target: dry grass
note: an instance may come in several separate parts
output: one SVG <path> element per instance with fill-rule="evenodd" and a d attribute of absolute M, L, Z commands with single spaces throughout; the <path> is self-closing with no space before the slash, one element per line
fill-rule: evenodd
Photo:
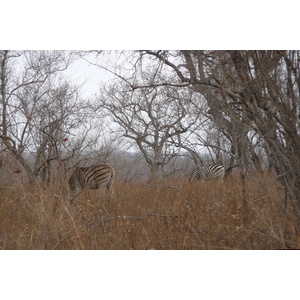
<path fill-rule="evenodd" d="M 285 248 L 287 244 L 294 248 L 300 248 L 300 239 L 296 231 L 297 226 L 292 214 L 286 217 L 277 202 L 281 202 L 283 191 L 271 175 L 258 176 L 256 174 L 247 179 L 247 198 L 248 208 L 247 221 L 244 220 L 241 187 L 238 178 L 230 178 L 225 184 L 215 181 L 190 183 L 185 181 L 177 181 L 159 182 L 152 185 L 116 183 L 114 199 L 105 198 L 97 191 L 86 191 L 80 194 L 73 203 L 68 202 L 67 191 L 63 186 L 53 185 L 46 188 L 28 188 L 21 183 L 11 187 L 0 187 L 0 249 L 7 249 L 278 249 Z"/>

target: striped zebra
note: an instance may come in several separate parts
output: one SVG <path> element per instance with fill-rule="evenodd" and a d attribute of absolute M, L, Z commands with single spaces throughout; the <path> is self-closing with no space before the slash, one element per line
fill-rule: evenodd
<path fill-rule="evenodd" d="M 218 177 L 222 179 L 222 181 L 224 180 L 225 170 L 224 166 L 219 164 L 214 164 L 212 165 L 199 167 L 193 171 L 191 175 L 189 180 L 191 181 L 205 179 L 216 177 Z"/>
<path fill-rule="evenodd" d="M 81 190 L 90 189 L 95 189 L 108 188 L 111 197 L 114 193 L 113 188 L 115 177 L 115 171 L 113 167 L 108 165 L 100 164 L 99 165 L 95 165 L 87 167 L 76 167 L 70 177 L 69 182 L 69 186 L 71 193 L 75 193 Z"/>

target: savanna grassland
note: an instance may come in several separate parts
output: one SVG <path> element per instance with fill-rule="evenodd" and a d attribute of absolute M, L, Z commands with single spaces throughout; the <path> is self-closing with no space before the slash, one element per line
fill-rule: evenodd
<path fill-rule="evenodd" d="M 300 239 L 297 234 L 296 223 L 288 206 L 286 215 L 281 204 L 284 192 L 272 174 L 253 174 L 246 179 L 246 191 L 242 189 L 239 177 L 232 176 L 225 183 L 215 180 L 204 182 L 189 182 L 185 180 L 174 180 L 157 182 L 152 184 L 115 183 L 115 196 L 111 199 L 96 190 L 83 191 L 72 203 L 68 199 L 68 191 L 63 184 L 53 183 L 46 187 L 31 187 L 17 182 L 9 187 L 0 186 L 0 249 L 141 249 L 173 250 L 186 249 L 285 249 L 288 244 L 290 248 L 300 248 Z M 243 197 L 247 202 L 247 214 L 242 202 Z"/>

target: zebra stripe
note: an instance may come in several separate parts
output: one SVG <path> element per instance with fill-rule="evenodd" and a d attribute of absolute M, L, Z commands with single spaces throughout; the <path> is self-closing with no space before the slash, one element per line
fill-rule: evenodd
<path fill-rule="evenodd" d="M 205 179 L 214 177 L 218 177 L 222 179 L 222 181 L 223 181 L 225 173 L 225 167 L 219 164 L 212 164 L 214 165 L 207 166 L 203 166 L 198 168 L 193 171 L 190 177 L 190 181 Z"/>
<path fill-rule="evenodd" d="M 99 189 L 105 187 L 109 190 L 111 197 L 113 193 L 113 188 L 115 177 L 115 171 L 113 167 L 108 165 L 100 164 L 96 165 L 87 167 L 79 167 L 75 168 L 69 180 L 69 186 L 71 193 L 75 193 L 79 190 L 92 189 Z"/>

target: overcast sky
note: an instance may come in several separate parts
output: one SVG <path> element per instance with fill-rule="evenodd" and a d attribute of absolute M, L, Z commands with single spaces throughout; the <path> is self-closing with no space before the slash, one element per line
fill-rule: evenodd
<path fill-rule="evenodd" d="M 81 89 L 81 93 L 82 97 L 87 98 L 92 97 L 98 92 L 100 83 L 108 80 L 113 76 L 104 70 L 99 67 L 90 64 L 86 61 L 80 58 L 69 67 L 66 73 L 71 82 L 76 85 L 83 85 Z"/>

